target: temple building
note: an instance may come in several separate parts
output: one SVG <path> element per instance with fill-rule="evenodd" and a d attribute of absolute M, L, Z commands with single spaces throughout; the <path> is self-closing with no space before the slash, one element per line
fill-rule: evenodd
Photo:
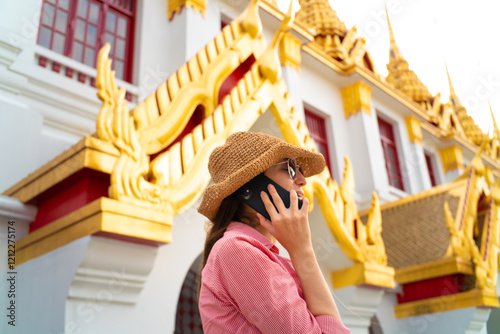
<path fill-rule="evenodd" d="M 0 286 L 2 308 L 1 333 L 202 333 L 196 297 L 200 262 L 205 238 L 206 218 L 197 212 L 203 191 L 212 182 L 207 167 L 209 153 L 235 131 L 265 132 L 324 155 L 328 166 L 321 174 L 309 178 L 304 194 L 312 204 L 309 216 L 314 251 L 346 325 L 354 333 L 500 333 L 498 269 L 500 209 L 500 131 L 491 110 L 493 133 L 484 133 L 474 122 L 452 87 L 453 73 L 447 73 L 451 92 L 447 103 L 439 94 L 433 96 L 405 58 L 396 41 L 405 38 L 388 19 L 390 44 L 386 77 L 377 72 L 364 38 L 353 27 L 348 29 L 328 0 L 300 0 L 284 12 L 271 0 L 27 0 L 2 2 L 0 9 L 0 150 L 2 159 L 0 185 L 0 263 L 5 270 Z"/>

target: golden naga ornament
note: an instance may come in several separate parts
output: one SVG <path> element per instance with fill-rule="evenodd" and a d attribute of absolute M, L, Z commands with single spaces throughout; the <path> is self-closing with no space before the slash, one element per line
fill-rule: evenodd
<path fill-rule="evenodd" d="M 134 120 L 129 111 L 128 104 L 125 98 L 125 88 L 118 89 L 115 80 L 115 73 L 111 69 L 111 60 L 108 59 L 111 44 L 107 43 L 99 52 L 97 67 L 98 73 L 96 83 L 98 91 L 98 97 L 104 102 L 97 119 L 96 130 L 97 137 L 103 140 L 112 142 L 120 151 L 120 155 L 113 169 L 111 176 L 111 185 L 109 191 L 109 197 L 125 202 L 136 203 L 141 201 L 141 206 L 160 206 L 161 202 L 159 186 L 147 182 L 145 178 L 149 172 L 149 157 L 139 143 L 138 135 L 135 129 Z"/>
<path fill-rule="evenodd" d="M 483 144 L 467 169 L 455 182 L 464 182 L 465 193 L 461 197 L 459 206 L 461 210 L 453 217 L 447 201 L 444 206 L 446 222 L 451 236 L 446 256 L 452 256 L 467 260 L 471 260 L 474 264 L 475 282 L 476 288 L 496 294 L 497 277 L 498 267 L 500 211 L 500 179 L 490 188 L 487 178 L 486 169 L 480 157 L 483 148 L 487 144 Z"/>

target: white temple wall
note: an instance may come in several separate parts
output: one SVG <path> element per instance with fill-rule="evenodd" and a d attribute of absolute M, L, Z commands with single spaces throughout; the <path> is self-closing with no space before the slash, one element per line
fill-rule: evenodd
<path fill-rule="evenodd" d="M 309 59 L 309 57 L 302 52 L 302 65 L 300 71 L 300 98 L 305 106 L 324 117 L 328 135 L 328 140 L 330 159 L 330 163 L 332 167 L 332 177 L 340 184 L 343 177 L 344 163 L 344 155 L 349 155 L 348 144 L 346 135 L 344 111 L 342 99 L 340 92 L 340 87 L 336 86 L 325 74 L 326 73 L 334 75 L 332 70 L 314 60 Z"/>
<path fill-rule="evenodd" d="M 183 214 L 175 216 L 172 231 L 172 243 L 160 246 L 154 266 L 147 280 L 136 305 L 137 332 L 150 333 L 173 333 L 175 326 L 175 318 L 180 291 L 186 275 L 193 262 L 203 251 L 205 239 L 205 224 L 206 218 L 196 211 L 200 201 L 198 201 Z"/>

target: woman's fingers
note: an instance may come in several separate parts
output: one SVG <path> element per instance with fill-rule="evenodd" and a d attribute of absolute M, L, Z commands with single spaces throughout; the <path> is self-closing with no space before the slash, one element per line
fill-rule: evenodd
<path fill-rule="evenodd" d="M 291 189 L 290 192 L 290 209 L 293 211 L 297 211 L 298 209 L 298 197 L 297 192 L 293 189 Z"/>
<path fill-rule="evenodd" d="M 282 200 L 274 186 L 271 184 L 269 184 L 268 187 L 269 193 L 271 194 L 273 201 L 275 205 L 278 210 L 278 212 L 282 213 L 285 208 L 284 204 Z"/>
<path fill-rule="evenodd" d="M 273 226 L 271 221 L 270 221 L 265 217 L 259 213 L 257 212 L 256 214 L 258 218 L 260 223 L 265 229 L 271 233 L 273 232 Z"/>
<path fill-rule="evenodd" d="M 303 202 L 302 206 L 300 210 L 305 212 L 307 215 L 309 205 L 309 201 L 307 197 L 303 197 Z"/>
<path fill-rule="evenodd" d="M 265 206 L 268 213 L 272 220 L 276 219 L 278 215 L 278 213 L 275 207 L 271 201 L 267 193 L 263 191 L 260 194 Z"/>

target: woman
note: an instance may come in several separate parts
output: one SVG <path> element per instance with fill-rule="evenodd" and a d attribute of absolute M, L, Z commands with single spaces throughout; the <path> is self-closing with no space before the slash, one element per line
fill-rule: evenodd
<path fill-rule="evenodd" d="M 304 197 L 302 206 L 299 210 L 298 199 L 303 197 L 302 187 L 306 184 L 305 177 L 320 173 L 326 167 L 323 155 L 286 143 L 279 139 L 263 133 L 240 132 L 230 135 L 225 144 L 215 149 L 210 156 L 208 166 L 214 184 L 207 188 L 198 211 L 209 218 L 212 224 L 208 231 L 203 258 L 199 306 L 204 333 L 349 333 L 342 323 L 338 310 L 314 255 L 308 222 L 308 200 Z M 235 191 L 262 173 L 290 192 L 290 207 L 286 208 L 272 184 L 268 188 L 276 207 L 264 191 L 260 194 L 271 220 L 265 218 L 236 197 Z M 291 261 L 280 256 L 275 244 L 276 240 L 288 251 Z"/>

